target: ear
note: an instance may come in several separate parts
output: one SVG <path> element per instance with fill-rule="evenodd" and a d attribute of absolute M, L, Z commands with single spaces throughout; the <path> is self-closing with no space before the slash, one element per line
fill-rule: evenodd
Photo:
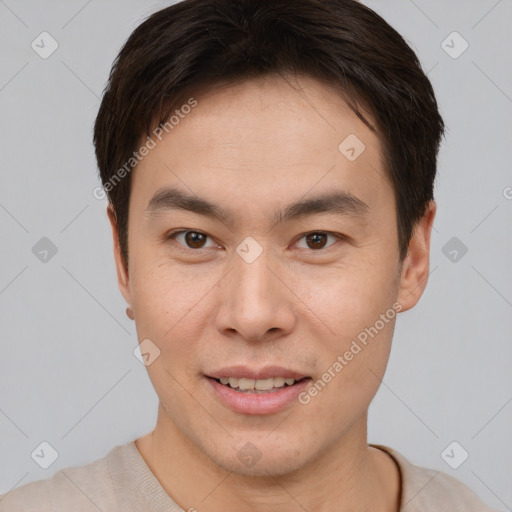
<path fill-rule="evenodd" d="M 111 203 L 109 203 L 107 207 L 107 214 L 111 224 L 113 240 L 114 255 L 118 281 L 118 286 L 121 293 L 128 304 L 131 304 L 131 296 L 129 284 L 129 276 L 127 267 L 122 254 L 119 239 L 119 235 L 117 223 L 117 216 Z"/>
<path fill-rule="evenodd" d="M 398 301 L 402 306 L 402 312 L 412 308 L 416 305 L 423 293 L 427 284 L 429 273 L 430 238 L 437 207 L 435 202 L 431 199 L 422 217 L 415 226 L 409 245 L 408 253 L 402 264 Z"/>

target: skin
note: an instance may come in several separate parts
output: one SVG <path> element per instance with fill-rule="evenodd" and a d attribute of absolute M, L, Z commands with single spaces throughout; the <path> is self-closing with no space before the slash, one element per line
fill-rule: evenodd
<path fill-rule="evenodd" d="M 289 511 L 308 510 L 319 512 L 349 510 L 398 511 L 400 476 L 394 461 L 383 452 L 367 445 L 367 411 L 384 375 L 389 356 L 395 320 L 390 321 L 308 405 L 295 401 L 277 414 L 251 415 L 233 412 L 216 399 L 204 374 L 228 365 L 243 364 L 253 368 L 274 364 L 302 372 L 317 381 L 358 336 L 398 301 L 403 312 L 413 307 L 421 297 L 428 279 L 430 237 L 436 206 L 432 201 L 416 226 L 406 259 L 400 266 L 394 191 L 382 165 L 380 140 L 354 114 L 336 91 L 310 77 L 290 78 L 267 76 L 195 96 L 199 104 L 133 170 L 128 233 L 129 267 L 125 267 L 119 247 L 114 213 L 108 207 L 120 291 L 133 309 L 138 340 L 151 339 L 161 354 L 147 369 L 160 402 L 155 430 L 136 441 L 136 447 L 166 491 L 185 510 Z M 273 212 L 296 200 L 335 190 L 347 190 L 369 206 L 366 218 L 332 213 L 315 214 L 276 225 Z M 170 210 L 151 217 L 145 210 L 155 191 L 169 185 L 219 204 L 235 215 L 232 224 L 187 211 Z M 337 148 L 349 134 L 356 134 L 367 148 L 351 163 Z M 264 249 L 258 259 L 249 264 L 236 253 L 236 247 L 249 235 Z M 261 459 L 250 468 L 242 464 L 236 453 L 249 441 L 261 452 Z M 208 235 L 201 243 L 188 247 L 184 234 L 173 240 L 166 237 L 180 228 Z M 307 242 L 307 233 L 320 232 L 345 234 L 346 239 L 325 236 L 321 250 Z"/>

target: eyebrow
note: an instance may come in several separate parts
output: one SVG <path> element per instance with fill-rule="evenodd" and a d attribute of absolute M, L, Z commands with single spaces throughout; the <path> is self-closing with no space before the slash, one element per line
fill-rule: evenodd
<path fill-rule="evenodd" d="M 345 191 L 335 191 L 306 199 L 302 199 L 290 204 L 283 208 L 274 212 L 274 220 L 275 224 L 311 215 L 323 213 L 333 213 L 353 217 L 366 217 L 370 210 L 369 206 L 357 197 Z M 189 211 L 201 215 L 213 218 L 224 223 L 233 223 L 235 215 L 221 206 L 195 195 L 191 195 L 178 189 L 166 187 L 158 190 L 149 201 L 146 211 L 152 218 L 168 211 L 179 210 Z"/>

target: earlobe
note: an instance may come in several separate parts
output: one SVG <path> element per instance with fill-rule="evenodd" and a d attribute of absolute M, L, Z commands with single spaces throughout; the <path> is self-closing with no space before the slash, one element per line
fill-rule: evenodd
<path fill-rule="evenodd" d="M 408 253 L 403 263 L 402 268 L 400 286 L 398 296 L 398 301 L 402 306 L 402 311 L 406 311 L 416 305 L 421 297 L 427 285 L 429 273 L 430 242 L 432 229 L 436 211 L 436 204 L 432 199 L 428 205 L 423 216 L 418 222 L 415 227 L 409 245 Z"/>
<path fill-rule="evenodd" d="M 107 215 L 111 224 L 113 240 L 114 255 L 119 289 L 127 303 L 131 305 L 131 296 L 129 288 L 129 280 L 128 269 L 127 269 L 122 255 L 119 238 L 117 223 L 117 217 L 114 208 L 110 202 L 107 207 Z"/>

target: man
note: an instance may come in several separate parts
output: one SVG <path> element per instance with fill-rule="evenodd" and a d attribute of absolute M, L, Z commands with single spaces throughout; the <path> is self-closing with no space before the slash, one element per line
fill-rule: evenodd
<path fill-rule="evenodd" d="M 94 140 L 102 182 L 109 199 L 108 215 L 112 228 L 119 288 L 126 301 L 160 405 L 155 430 L 86 466 L 59 471 L 53 478 L 20 487 L 0 499 L 0 510 L 77 511 L 315 511 L 490 511 L 471 490 L 448 475 L 412 465 L 405 457 L 391 448 L 367 444 L 367 411 L 386 369 L 397 314 L 413 307 L 421 297 L 428 279 L 430 236 L 436 209 L 433 193 L 437 154 L 444 127 L 432 89 L 414 53 L 391 27 L 375 13 L 354 0 L 186 0 L 155 13 L 132 33 L 114 65 L 95 125 Z"/>

